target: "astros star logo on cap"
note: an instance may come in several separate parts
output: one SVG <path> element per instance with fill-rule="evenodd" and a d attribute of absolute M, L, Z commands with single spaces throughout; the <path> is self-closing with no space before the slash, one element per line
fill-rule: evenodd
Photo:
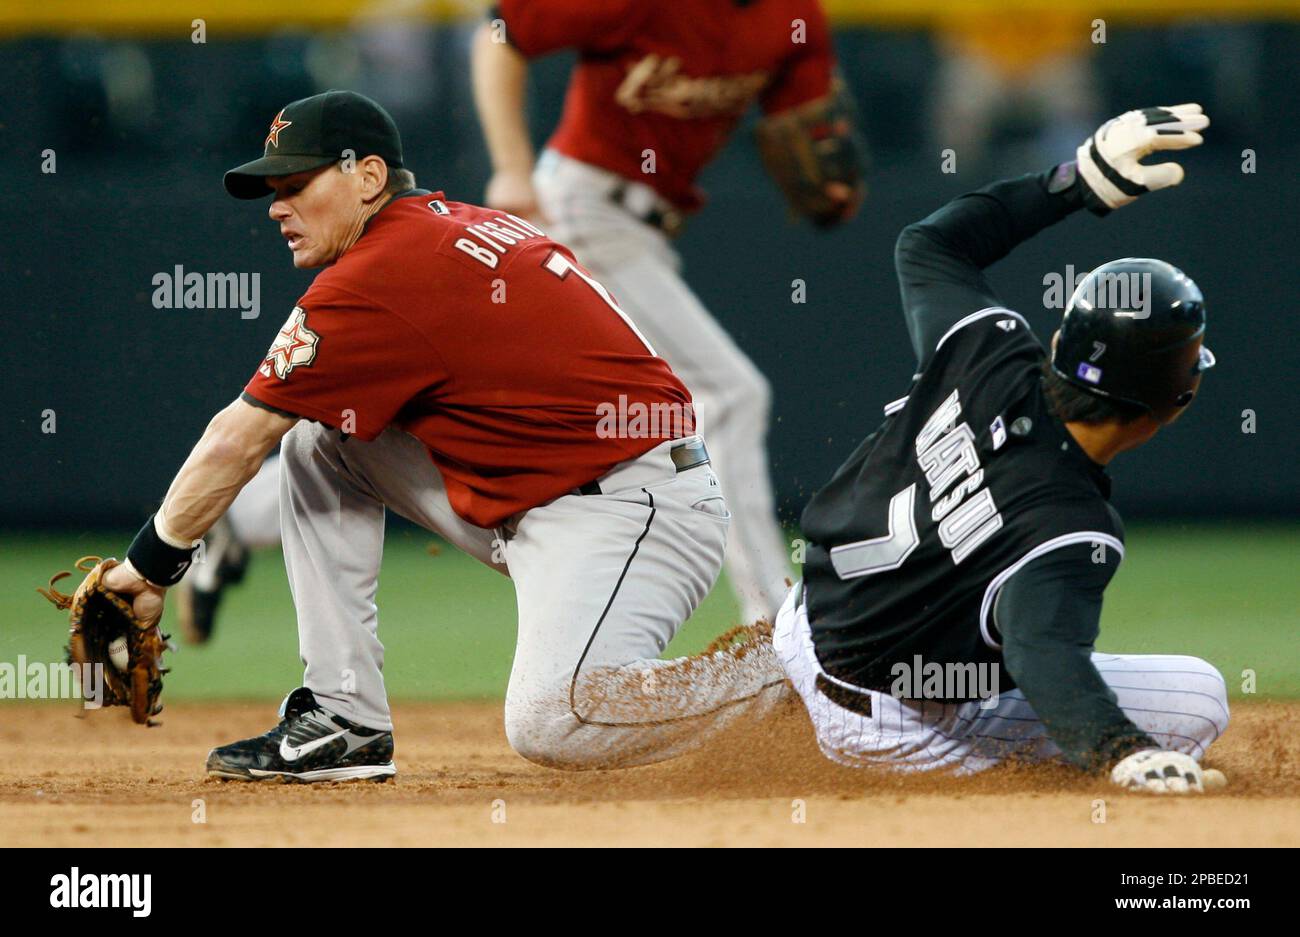
<path fill-rule="evenodd" d="M 270 126 L 269 132 L 263 145 L 273 145 L 278 148 L 279 143 L 278 140 L 279 133 L 286 128 L 292 125 L 292 121 L 283 120 L 284 109 L 283 107 L 273 120 Z"/>

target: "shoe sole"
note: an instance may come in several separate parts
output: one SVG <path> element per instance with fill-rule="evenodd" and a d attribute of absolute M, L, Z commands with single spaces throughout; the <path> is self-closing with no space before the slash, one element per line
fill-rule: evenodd
<path fill-rule="evenodd" d="M 396 773 L 395 765 L 391 762 L 381 765 L 364 765 L 336 768 L 330 768 L 301 772 L 279 772 L 256 769 L 212 768 L 207 769 L 208 776 L 222 780 L 236 780 L 250 782 L 279 779 L 286 782 L 306 783 L 359 780 L 370 780 L 382 783 L 394 777 Z"/>

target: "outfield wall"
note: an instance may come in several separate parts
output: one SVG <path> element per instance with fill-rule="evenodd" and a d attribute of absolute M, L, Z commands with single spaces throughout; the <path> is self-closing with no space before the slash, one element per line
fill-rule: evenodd
<path fill-rule="evenodd" d="M 340 83 L 372 93 L 395 111 L 405 134 L 408 160 L 423 183 L 463 200 L 479 199 L 488 171 L 466 84 L 466 25 L 427 28 L 427 56 L 409 82 L 384 81 L 365 69 L 365 45 L 341 36 L 287 32 L 236 40 L 25 37 L 0 42 L 0 64 L 13 92 L 0 96 L 0 171 L 0 349 L 6 373 L 0 526 L 134 522 L 154 503 L 210 416 L 239 392 L 310 276 L 293 270 L 261 203 L 237 203 L 223 195 L 220 172 L 259 150 L 269 116 L 286 101 Z M 1151 448 L 1116 464 L 1116 503 L 1130 515 L 1295 515 L 1300 508 L 1294 429 L 1297 399 L 1295 206 L 1300 205 L 1300 130 L 1284 116 L 1297 113 L 1294 67 L 1300 56 L 1300 26 L 1279 22 L 1235 26 L 1198 22 L 1167 29 L 1117 28 L 1094 54 L 1098 119 L 1131 106 L 1200 99 L 1215 118 L 1207 146 L 1185 158 L 1190 177 L 1180 191 L 1154 196 L 1110 219 L 1074 218 L 993 269 L 992 280 L 1046 337 L 1058 312 L 1044 307 L 1045 278 L 1128 254 L 1161 256 L 1188 270 L 1204 288 L 1210 311 L 1209 343 L 1220 358 L 1192 412 Z M 890 263 L 896 231 L 953 196 L 1002 175 L 1045 166 L 1047 150 L 1068 157 L 1026 114 L 1022 133 L 1015 117 L 984 160 L 958 158 L 956 175 L 940 172 L 942 134 L 928 124 L 940 47 L 925 30 L 842 27 L 836 39 L 849 83 L 859 94 L 873 151 L 872 195 L 858 221 L 830 234 L 791 224 L 759 165 L 746 128 L 704 176 L 711 202 L 680 239 L 688 280 L 771 378 L 777 394 L 771 445 L 781 508 L 788 520 L 879 418 L 881 405 L 904 392 L 913 369 Z M 187 271 L 259 274 L 259 317 L 242 319 L 239 310 L 155 309 L 151 278 L 180 264 Z M 540 63 L 534 76 L 532 120 L 539 136 L 557 117 L 568 63 L 563 56 Z M 46 150 L 57 153 L 57 173 L 40 172 Z M 796 279 L 805 281 L 807 302 L 790 302 Z M 1245 150 L 1254 154 L 1256 172 L 1242 172 Z M 42 432 L 48 410 L 55 414 L 57 433 Z"/>

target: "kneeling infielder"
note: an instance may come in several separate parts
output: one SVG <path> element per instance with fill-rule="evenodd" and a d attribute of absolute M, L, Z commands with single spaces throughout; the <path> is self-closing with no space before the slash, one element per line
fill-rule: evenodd
<path fill-rule="evenodd" d="M 903 305 L 919 365 L 909 395 L 884 407 L 886 419 L 812 499 L 801 518 L 809 547 L 802 581 L 788 596 L 776 622 L 775 649 L 811 716 L 822 752 L 841 764 L 977 772 L 1006 759 L 1063 759 L 1089 770 L 1109 769 L 1116 784 L 1156 791 L 1201 790 L 1200 758 L 1229 722 L 1224 680 L 1210 663 L 1188 656 L 1094 654 L 1104 591 L 1123 555 L 1123 527 L 1108 499 L 1110 482 L 1103 468 L 1114 456 L 1148 441 L 1188 406 L 1213 358 L 1202 345 L 1206 314 L 1200 289 L 1182 272 L 1159 260 L 1124 258 L 1093 271 L 1075 291 L 1047 354 L 1020 315 L 1002 306 L 981 272 L 1022 242 L 1084 206 L 1102 215 L 1148 191 L 1175 185 L 1184 177 L 1178 164 L 1144 166 L 1138 160 L 1156 150 L 1195 147 L 1208 121 L 1197 104 L 1135 110 L 1107 123 L 1077 150 L 1077 159 L 1040 174 L 1002 181 L 964 196 L 901 232 L 895 255 Z"/>
<path fill-rule="evenodd" d="M 330 92 L 286 105 L 273 120 L 262 157 L 227 173 L 225 187 L 238 199 L 274 195 L 269 211 L 300 268 L 325 267 L 293 311 L 241 396 L 213 419 L 156 512 L 105 581 L 110 589 L 131 595 L 137 616 L 149 623 L 161 615 L 164 590 L 183 576 L 195 547 L 282 438 L 279 497 L 286 564 L 296 609 L 305 685 L 287 696 L 279 724 L 267 734 L 212 750 L 207 773 L 221 778 L 323 780 L 382 778 L 394 774 L 391 718 L 384 685 L 375 599 L 387 506 L 511 577 L 518 595 L 518 642 L 505 705 L 505 732 L 516 751 L 534 762 L 567 769 L 650 763 L 695 747 L 736 715 L 780 694 L 785 680 L 768 642 L 755 639 L 675 662 L 657 657 L 715 582 L 723 560 L 729 514 L 702 439 L 690 429 L 690 394 L 602 285 L 574 261 L 572 254 L 525 220 L 414 188 L 392 120 L 375 102 L 350 92 Z"/>
<path fill-rule="evenodd" d="M 545 225 L 612 293 L 691 391 L 732 510 L 726 566 L 744 621 L 772 620 L 787 590 L 790 571 L 787 545 L 776 515 L 766 442 L 772 393 L 769 382 L 684 281 L 673 240 L 704 197 L 694 181 L 756 100 L 767 116 L 758 125 L 759 148 L 765 163 L 798 211 L 826 227 L 849 218 L 861 199 L 859 142 L 849 93 L 834 76 L 834 58 L 827 22 L 817 0 L 697 0 L 657 3 L 646 0 L 503 0 L 474 40 L 472 75 L 476 102 L 495 171 L 487 189 L 486 205 Z M 200 643 L 210 637 L 224 589 L 241 580 L 250 547 L 278 543 L 276 463 L 271 460 L 234 503 L 226 521 L 209 535 L 206 562 L 196 566 L 178 588 L 178 618 L 187 640 Z M 524 105 L 529 61 L 563 47 L 578 51 L 562 119 L 535 170 Z"/>

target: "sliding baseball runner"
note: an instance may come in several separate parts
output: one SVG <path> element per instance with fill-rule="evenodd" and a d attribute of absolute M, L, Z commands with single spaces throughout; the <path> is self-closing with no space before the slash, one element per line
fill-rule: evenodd
<path fill-rule="evenodd" d="M 1200 791 L 1206 782 L 1199 761 L 1229 723 L 1225 681 L 1212 664 L 1191 656 L 1095 653 L 1103 593 L 1125 553 L 1123 525 L 1110 503 L 1106 463 L 1145 442 L 1185 412 L 1214 358 L 1203 344 L 1206 303 L 1191 278 L 1163 261 L 1131 257 L 1105 264 L 1079 283 L 1048 351 L 1039 344 L 1024 317 L 1002 305 L 982 271 L 1034 234 L 1085 207 L 1103 215 L 1150 191 L 1180 183 L 1184 172 L 1176 162 L 1146 166 L 1138 160 L 1155 151 L 1197 146 L 1208 121 L 1197 104 L 1135 110 L 1105 124 L 1077 150 L 1077 160 L 964 195 L 902 232 L 895 255 L 905 314 L 919 366 L 911 388 L 809 504 L 802 517 L 809 550 L 802 583 L 789 594 L 776 623 L 775 645 L 828 757 L 848 765 L 976 772 L 1007 759 L 1064 759 L 1086 770 L 1107 771 L 1119 785 L 1158 792 Z"/>

